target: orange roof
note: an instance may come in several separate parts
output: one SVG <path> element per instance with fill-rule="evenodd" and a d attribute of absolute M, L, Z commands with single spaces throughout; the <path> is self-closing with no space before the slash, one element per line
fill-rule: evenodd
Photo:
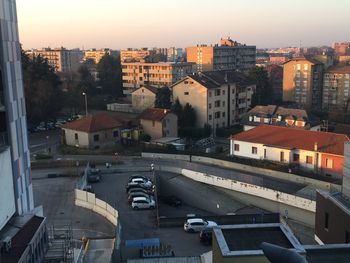
<path fill-rule="evenodd" d="M 315 143 L 317 143 L 318 152 L 321 152 L 338 155 L 344 155 L 344 142 L 348 141 L 350 140 L 347 135 L 341 134 L 304 130 L 299 130 L 291 128 L 281 127 L 266 125 L 262 125 L 247 131 L 229 137 L 234 140 L 256 143 L 288 149 L 298 149 L 310 151 L 314 151 Z"/>
<path fill-rule="evenodd" d="M 94 115 L 90 115 L 81 119 L 66 123 L 62 128 L 68 129 L 85 132 L 89 133 L 104 130 L 116 128 L 122 126 L 122 123 L 105 113 L 101 113 Z"/>
<path fill-rule="evenodd" d="M 161 121 L 165 116 L 171 112 L 171 111 L 167 109 L 157 108 L 148 108 L 150 109 L 146 109 L 144 112 L 143 111 L 139 117 L 140 119 L 156 121 Z"/>

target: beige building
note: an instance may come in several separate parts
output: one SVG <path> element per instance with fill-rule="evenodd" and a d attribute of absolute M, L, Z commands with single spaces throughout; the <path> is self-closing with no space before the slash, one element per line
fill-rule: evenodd
<path fill-rule="evenodd" d="M 180 81 L 171 86 L 173 96 L 173 100 L 179 99 L 181 105 L 188 103 L 193 107 L 196 113 L 196 127 L 204 127 L 205 123 L 217 128 L 222 127 L 227 127 L 237 123 L 242 116 L 249 110 L 252 96 L 255 90 L 255 86 L 248 77 L 246 77 L 243 73 L 218 71 L 214 72 L 208 72 L 200 73 L 188 76 Z"/>
<path fill-rule="evenodd" d="M 133 91 L 137 89 L 141 86 L 146 84 L 158 87 L 169 86 L 183 78 L 187 75 L 192 73 L 192 63 L 178 63 L 166 62 L 152 63 L 136 62 L 134 63 L 122 63 L 122 76 L 124 92 L 125 94 L 129 94 Z"/>
<path fill-rule="evenodd" d="M 331 68 L 324 73 L 323 90 L 323 108 L 331 110 L 334 109 L 350 111 L 350 98 L 349 94 L 350 84 L 350 65 L 346 65 L 344 66 L 338 66 Z"/>
<path fill-rule="evenodd" d="M 122 63 L 127 62 L 144 62 L 146 58 L 146 57 L 156 54 L 156 51 L 154 50 L 150 50 L 147 48 L 136 49 L 128 48 L 128 49 L 120 51 L 120 60 Z"/>
<path fill-rule="evenodd" d="M 99 113 L 101 114 L 91 115 L 78 120 L 66 123 L 62 128 L 63 132 L 63 143 L 66 145 L 78 147 L 82 148 L 97 149 L 112 146 L 116 143 L 120 143 L 122 123 L 110 116 L 104 113 Z"/>
<path fill-rule="evenodd" d="M 317 108 L 321 107 L 322 93 L 322 84 L 323 64 L 315 59 L 304 57 L 298 57 L 290 60 L 283 65 L 283 101 L 294 102 L 306 108 Z"/>
<path fill-rule="evenodd" d="M 78 49 L 74 49 L 70 50 L 63 48 L 50 49 L 52 48 L 44 48 L 39 50 L 35 50 L 27 51 L 26 53 L 31 56 L 40 56 L 47 60 L 48 64 L 54 68 L 55 72 L 65 73 L 69 73 L 76 72 L 79 68 L 81 64 L 80 64 L 83 58 L 83 52 Z"/>
<path fill-rule="evenodd" d="M 142 112 L 147 109 L 149 108 L 153 108 L 155 106 L 155 102 L 157 90 L 157 88 L 152 86 L 147 85 L 143 85 L 138 89 L 136 90 L 131 93 L 132 103 L 132 107 L 134 112 Z"/>
<path fill-rule="evenodd" d="M 190 47 L 186 48 L 187 62 L 192 62 L 196 63 L 196 71 L 198 72 L 222 70 L 234 70 L 244 72 L 248 72 L 251 68 L 255 66 L 256 60 L 256 46 L 248 46 L 244 44 L 241 44 L 228 38 L 220 40 L 220 45 L 211 46 L 203 45 L 198 45 L 195 47 Z"/>
<path fill-rule="evenodd" d="M 112 49 L 104 48 L 106 49 L 102 49 L 96 50 L 97 49 L 85 50 L 84 53 L 84 60 L 91 60 L 95 62 L 95 64 L 98 64 L 101 59 L 105 54 L 110 54 L 108 55 L 116 57 L 118 56 L 118 52 L 116 51 L 110 50 Z"/>
<path fill-rule="evenodd" d="M 149 108 L 144 111 L 139 117 L 141 124 L 144 133 L 149 135 L 153 139 L 158 139 L 164 137 L 178 137 L 178 127 L 177 123 L 178 119 L 176 115 L 169 110 L 165 109 L 155 108 Z"/>

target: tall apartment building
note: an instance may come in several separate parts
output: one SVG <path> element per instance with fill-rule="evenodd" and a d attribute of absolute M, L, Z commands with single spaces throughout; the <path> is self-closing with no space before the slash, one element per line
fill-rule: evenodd
<path fill-rule="evenodd" d="M 333 42 L 332 47 L 335 51 L 336 55 L 350 55 L 350 42 L 344 42 L 340 43 L 334 43 Z"/>
<path fill-rule="evenodd" d="M 345 110 L 350 111 L 350 98 L 349 94 L 350 78 L 350 65 L 346 65 L 344 66 L 336 66 L 332 68 L 328 69 L 324 75 L 323 88 L 323 97 L 322 104 L 323 108 L 331 110 L 332 109 Z"/>
<path fill-rule="evenodd" d="M 188 74 L 192 74 L 193 70 L 193 63 L 178 63 L 166 62 L 152 63 L 137 62 L 133 63 L 122 63 L 122 76 L 124 92 L 125 94 L 129 94 L 143 85 L 150 85 L 158 87 L 169 86 L 183 78 Z"/>
<path fill-rule="evenodd" d="M 305 108 L 320 108 L 322 104 L 322 87 L 323 79 L 322 81 L 323 67 L 324 67 L 322 63 L 314 59 L 306 57 L 298 57 L 290 60 L 283 65 L 283 101 L 294 102 Z"/>
<path fill-rule="evenodd" d="M 120 51 L 120 59 L 121 63 L 128 62 L 144 62 L 145 58 L 151 55 L 157 54 L 155 50 L 150 50 L 147 48 L 136 49 L 128 48 L 128 49 Z"/>
<path fill-rule="evenodd" d="M 212 71 L 214 72 L 206 72 L 190 75 L 171 86 L 174 102 L 177 98 L 182 106 L 188 103 L 193 107 L 196 113 L 196 127 L 202 128 L 205 124 L 209 124 L 212 128 L 227 127 L 236 124 L 249 109 L 251 104 L 251 99 L 256 87 L 252 81 L 242 73 L 236 72 Z"/>
<path fill-rule="evenodd" d="M 31 179 L 30 162 L 30 158 L 28 146 L 26 116 L 25 103 L 22 78 L 21 56 L 18 32 L 16 8 L 16 4 L 15 0 L 0 0 L 0 262 L 41 262 L 44 252 L 46 244 L 46 235 L 45 218 L 28 214 L 34 209 L 33 190 Z"/>
<path fill-rule="evenodd" d="M 67 73 L 76 72 L 79 68 L 84 55 L 82 51 L 78 49 L 69 50 L 65 48 L 61 47 L 62 48 L 57 48 L 53 49 L 49 48 L 45 48 L 38 50 L 32 50 L 25 53 L 36 56 L 40 56 L 47 60 L 49 65 L 53 67 L 56 72 L 63 73 Z"/>
<path fill-rule="evenodd" d="M 95 49 L 85 50 L 84 53 L 84 60 L 90 60 L 94 61 L 95 64 L 98 64 L 101 59 L 105 54 L 109 54 L 109 55 L 114 57 L 118 57 L 119 53 L 120 52 L 116 51 L 106 48 L 102 49 Z"/>
<path fill-rule="evenodd" d="M 211 46 L 203 45 L 198 45 L 195 47 L 190 47 L 186 48 L 187 62 L 192 62 L 196 63 L 196 71 L 199 72 L 211 71 L 224 70 L 233 70 L 243 72 L 248 72 L 251 68 L 255 66 L 256 60 L 256 46 L 248 46 L 244 44 L 241 44 L 228 38 L 226 39 L 221 39 L 220 45 Z"/>
<path fill-rule="evenodd" d="M 182 48 L 171 47 L 167 49 L 167 62 L 177 62 L 182 60 L 183 56 L 183 52 Z"/>

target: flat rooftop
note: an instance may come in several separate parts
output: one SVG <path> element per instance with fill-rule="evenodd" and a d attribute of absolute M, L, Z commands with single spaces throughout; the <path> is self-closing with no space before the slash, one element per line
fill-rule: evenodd
<path fill-rule="evenodd" d="M 288 227 L 280 223 L 272 223 L 270 224 L 252 224 L 230 225 L 225 225 L 213 228 L 213 231 L 222 255 L 230 257 L 234 256 L 251 255 L 263 255 L 263 252 L 261 248 L 261 243 L 266 242 L 289 249 L 292 249 L 299 253 L 303 254 L 306 253 L 304 249 Z"/>
<path fill-rule="evenodd" d="M 341 263 L 348 263 L 350 258 L 350 244 L 333 244 L 329 245 L 325 245 L 319 246 L 320 245 L 310 246 L 304 246 L 304 247 L 306 251 L 306 258 L 309 263 L 328 263 L 332 262 Z"/>

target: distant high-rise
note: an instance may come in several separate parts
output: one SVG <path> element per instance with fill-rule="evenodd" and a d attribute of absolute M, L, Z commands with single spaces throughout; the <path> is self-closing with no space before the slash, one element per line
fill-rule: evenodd
<path fill-rule="evenodd" d="M 225 70 L 231 70 L 243 72 L 247 73 L 250 69 L 254 67 L 256 62 L 256 46 L 248 46 L 244 44 L 241 44 L 229 38 L 225 39 L 221 39 L 220 45 L 211 46 L 203 45 L 198 45 L 194 47 L 190 47 L 186 48 L 187 58 L 187 62 L 192 62 L 196 63 L 196 71 L 199 72 Z"/>
<path fill-rule="evenodd" d="M 11 193 L 10 188 L 14 188 L 14 196 L 16 211 L 18 215 L 31 211 L 34 207 L 30 165 L 30 156 L 28 147 L 27 128 L 25 102 L 22 78 L 21 57 L 20 46 L 18 36 L 18 32 L 16 10 L 16 5 L 14 0 L 1 0 L 0 3 L 0 148 L 5 149 L 10 149 L 10 169 L 4 169 L 0 165 L 0 180 L 10 174 L 12 169 L 13 185 L 10 184 L 3 188 Z M 1 211 L 2 204 L 5 200 L 1 200 L 0 211 Z"/>

